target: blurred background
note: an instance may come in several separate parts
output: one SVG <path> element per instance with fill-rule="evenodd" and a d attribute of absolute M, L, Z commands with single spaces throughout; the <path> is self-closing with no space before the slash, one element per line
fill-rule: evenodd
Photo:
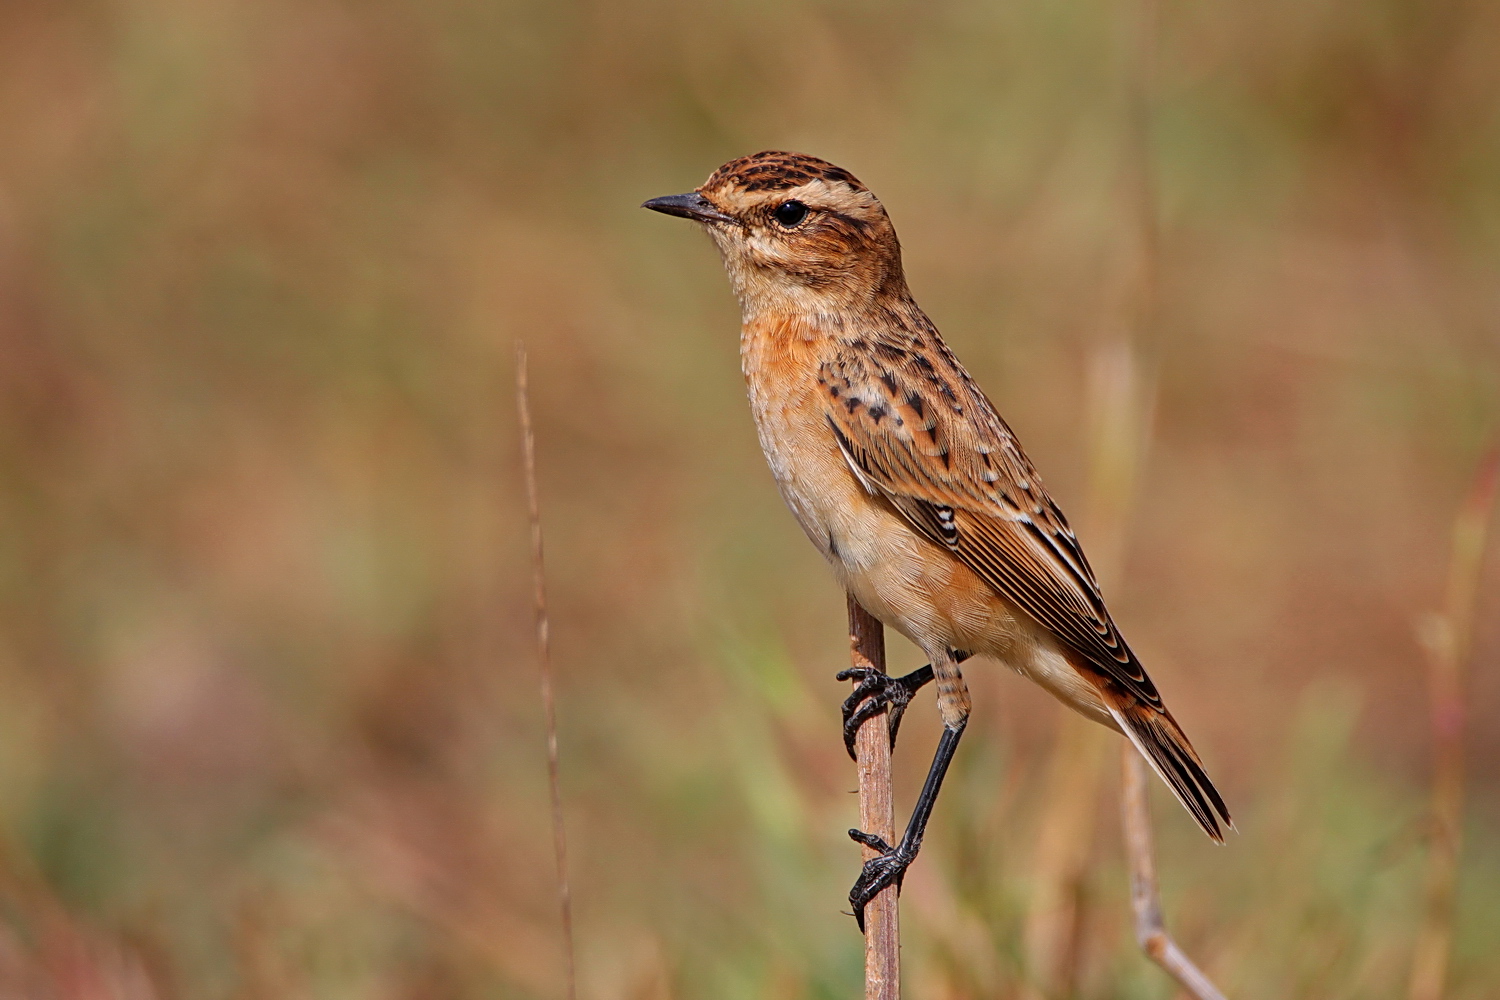
<path fill-rule="evenodd" d="M 530 348 L 582 996 L 587 1000 L 843 998 L 859 993 L 862 946 L 843 899 L 856 872 L 854 774 L 838 735 L 846 645 L 843 596 L 778 499 L 756 445 L 737 366 L 738 312 L 709 241 L 685 223 L 638 210 L 642 199 L 691 189 L 727 158 L 766 148 L 801 149 L 848 167 L 882 197 L 903 237 L 911 287 L 1029 449 L 1106 574 L 1111 605 L 1230 801 L 1241 832 L 1214 848 L 1159 788 L 1153 793 L 1167 915 L 1178 938 L 1232 998 L 1406 997 L 1433 837 L 1425 616 L 1446 607 L 1452 526 L 1500 418 L 1500 9 L 1478 0 L 1282 0 L 1137 6 L 1127 0 L 542 3 L 521 0 L 7 0 L 0 21 L 0 994 L 26 998 L 558 998 L 563 992 L 513 381 L 515 341 Z M 913 997 L 1172 997 L 1171 983 L 1134 950 L 1118 830 L 1113 738 L 1081 751 L 1053 701 L 995 665 L 972 665 L 976 715 L 903 898 L 907 991 Z M 1466 681 L 1468 797 L 1446 997 L 1494 997 L 1500 977 L 1500 557 L 1481 563 Z M 910 712 L 897 757 L 899 810 L 911 803 L 938 731 L 927 695 Z M 1039 946 L 1039 912 L 1065 909 L 1061 947 Z M 917 652 L 892 635 L 892 669 L 920 666 Z M 1059 774 L 1078 808 L 1059 818 Z"/>

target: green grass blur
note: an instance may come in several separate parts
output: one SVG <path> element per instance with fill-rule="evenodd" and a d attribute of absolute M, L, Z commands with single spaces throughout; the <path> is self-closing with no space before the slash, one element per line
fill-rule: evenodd
<path fill-rule="evenodd" d="M 8 0 L 0 25 L 0 995 L 32 998 L 558 998 L 561 972 L 512 380 L 515 339 L 531 352 L 584 1000 L 847 998 L 858 994 L 861 946 L 842 899 L 855 873 L 853 774 L 838 737 L 844 599 L 776 496 L 754 440 L 737 368 L 737 311 L 711 246 L 689 226 L 636 208 L 644 198 L 690 189 L 727 158 L 764 148 L 802 149 L 847 166 L 883 198 L 903 238 L 913 290 L 1020 435 L 1088 544 L 1085 391 L 1092 353 L 1117 331 L 1133 265 L 1129 139 L 1133 5 L 1098 2 L 534 2 L 458 0 Z M 1500 418 L 1500 7 L 1475 0 L 1164 4 L 1156 33 L 1148 149 L 1159 244 L 1157 305 L 1136 346 L 1158 389 L 1154 436 L 1128 536 L 1118 616 L 1226 793 L 1242 832 L 1216 849 L 1162 793 L 1155 802 L 1168 921 L 1232 998 L 1402 998 L 1420 909 L 1429 731 L 1417 615 L 1441 605 L 1451 521 L 1484 440 Z M 1015 678 L 975 664 L 977 713 L 903 899 L 908 994 L 918 1000 L 1015 997 L 1029 976 L 1019 937 L 1057 707 Z M 1477 623 L 1470 738 L 1470 811 L 1449 996 L 1478 999 L 1500 991 L 1500 598 L 1492 556 Z M 1082 998 L 1169 998 L 1172 986 L 1133 949 L 1112 793 L 1102 807 L 1083 913 L 1076 993 Z M 898 802 L 911 802 L 937 730 L 925 699 L 909 714 L 898 758 Z M 893 667 L 917 666 L 916 653 L 892 637 Z"/>

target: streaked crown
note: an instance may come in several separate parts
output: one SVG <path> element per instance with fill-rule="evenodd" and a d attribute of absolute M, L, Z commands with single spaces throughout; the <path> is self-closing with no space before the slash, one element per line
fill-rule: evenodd
<path fill-rule="evenodd" d="M 869 191 L 850 172 L 821 159 L 805 154 L 781 151 L 765 151 L 729 161 L 714 172 L 699 190 L 720 189 L 736 189 L 745 193 L 788 190 L 820 179 L 830 183 L 841 183 L 860 193 Z"/>

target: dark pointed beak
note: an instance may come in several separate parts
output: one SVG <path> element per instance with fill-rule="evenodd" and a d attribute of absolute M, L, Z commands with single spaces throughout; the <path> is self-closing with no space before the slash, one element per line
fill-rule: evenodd
<path fill-rule="evenodd" d="M 659 197 L 644 202 L 641 207 L 666 214 L 686 218 L 705 223 L 711 222 L 734 223 L 734 219 L 721 211 L 698 192 Z"/>

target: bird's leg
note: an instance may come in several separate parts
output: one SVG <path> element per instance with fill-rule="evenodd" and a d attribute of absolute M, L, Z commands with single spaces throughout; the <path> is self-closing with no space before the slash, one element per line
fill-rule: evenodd
<path fill-rule="evenodd" d="M 899 887 L 905 872 L 919 852 L 925 831 L 944 778 L 965 728 L 970 710 L 969 694 L 958 667 L 960 655 L 950 650 L 933 658 L 932 667 L 938 686 L 938 701 L 944 724 L 944 729 L 926 779 L 901 841 L 893 847 L 877 836 L 853 829 L 848 834 L 856 841 L 881 853 L 867 862 L 849 894 L 849 900 L 859 926 L 864 931 L 864 907 L 880 890 L 894 883 Z"/>
<path fill-rule="evenodd" d="M 930 663 L 904 676 L 894 677 L 870 667 L 859 667 L 842 670 L 835 676 L 839 681 L 854 680 L 859 683 L 842 705 L 844 741 L 851 759 L 856 759 L 855 742 L 858 731 L 865 721 L 883 710 L 889 711 L 887 724 L 892 750 L 894 748 L 902 717 L 913 695 L 935 677 Z M 971 655 L 965 651 L 954 651 L 952 655 L 955 663 L 961 663 Z"/>

